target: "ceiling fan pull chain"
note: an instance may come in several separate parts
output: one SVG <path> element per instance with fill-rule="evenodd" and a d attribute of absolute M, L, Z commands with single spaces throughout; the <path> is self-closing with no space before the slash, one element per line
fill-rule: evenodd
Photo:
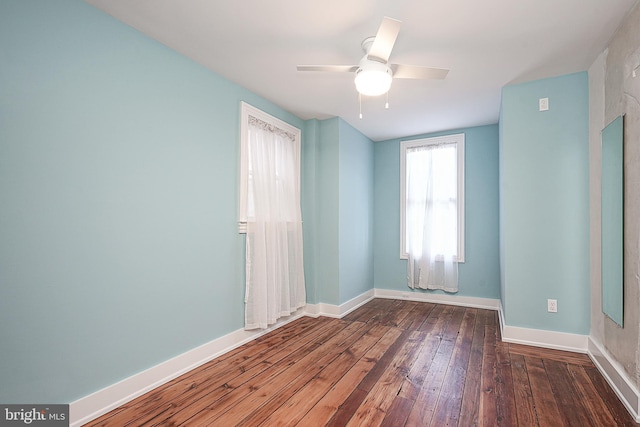
<path fill-rule="evenodd" d="M 388 92 L 387 90 L 386 97 L 385 109 L 389 109 L 389 90 Z"/>
<path fill-rule="evenodd" d="M 358 94 L 359 104 L 359 118 L 361 119 L 363 118 L 362 111 L 362 96 L 359 92 Z"/>

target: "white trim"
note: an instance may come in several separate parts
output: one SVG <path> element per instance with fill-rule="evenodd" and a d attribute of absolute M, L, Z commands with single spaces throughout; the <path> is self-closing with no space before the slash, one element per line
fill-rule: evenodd
<path fill-rule="evenodd" d="M 336 318 L 340 318 L 370 301 L 375 297 L 373 288 L 356 297 L 338 306 L 336 305 L 321 303 L 314 305 L 307 304 L 307 314 L 313 317 L 323 316 Z"/>
<path fill-rule="evenodd" d="M 527 328 L 510 326 L 504 326 L 502 333 L 502 341 L 506 342 L 566 351 L 581 353 L 587 353 L 587 346 L 588 336 L 584 335 L 560 332 Z"/>
<path fill-rule="evenodd" d="M 501 338 L 504 339 L 504 337 L 503 333 L 505 329 L 504 316 L 502 302 L 501 300 L 498 300 L 498 317 L 500 330 L 501 334 Z"/>
<path fill-rule="evenodd" d="M 405 220 L 406 214 L 406 155 L 407 149 L 432 145 L 455 144 L 457 152 L 457 176 L 458 192 L 457 196 L 458 220 L 458 251 L 457 262 L 463 263 L 465 260 L 465 148 L 465 133 L 460 133 L 434 137 L 400 141 L 400 228 L 400 259 L 408 259 L 405 240 L 406 228 Z"/>
<path fill-rule="evenodd" d="M 538 347 L 581 353 L 587 353 L 588 337 L 587 335 L 576 334 L 512 326 L 504 324 L 504 315 L 501 303 L 499 306 L 499 315 L 502 341 L 510 343 L 515 343 Z"/>
<path fill-rule="evenodd" d="M 259 337 L 305 315 L 304 307 L 286 318 L 281 318 L 277 323 L 264 330 L 245 331 L 244 329 L 239 329 L 186 352 L 150 368 L 122 380 L 75 401 L 70 404 L 70 427 L 78 427 L 160 386 L 177 377 L 206 363 L 219 356 Z"/>
<path fill-rule="evenodd" d="M 601 344 L 597 342 L 590 336 L 588 342 L 588 354 L 600 372 L 637 423 L 640 423 L 640 392 L 622 366 L 608 354 L 606 350 L 602 348 Z"/>
<path fill-rule="evenodd" d="M 403 291 L 381 289 L 375 288 L 375 298 L 381 298 L 405 300 L 436 303 L 493 310 L 498 310 L 499 304 L 499 300 L 486 298 L 462 296 L 436 293 Z"/>

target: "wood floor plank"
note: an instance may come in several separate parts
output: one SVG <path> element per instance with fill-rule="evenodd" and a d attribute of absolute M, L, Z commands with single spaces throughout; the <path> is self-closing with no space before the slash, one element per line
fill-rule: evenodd
<path fill-rule="evenodd" d="M 497 403 L 495 379 L 496 363 L 495 346 L 496 348 L 496 324 L 489 317 L 485 326 L 483 349 L 483 357 L 481 371 L 481 391 L 479 405 L 479 409 L 478 426 L 493 426 L 497 425 Z"/>
<path fill-rule="evenodd" d="M 382 338 L 389 328 L 381 325 L 372 325 L 362 337 L 340 354 L 323 368 L 310 380 L 301 387 L 296 389 L 293 383 L 289 384 L 288 389 L 286 393 L 281 392 L 267 404 L 263 406 L 240 422 L 246 425 L 258 425 L 262 423 L 266 425 L 295 425 L 330 389 L 336 383 Z"/>
<path fill-rule="evenodd" d="M 379 299 L 375 299 L 375 309 L 367 312 L 363 314 L 360 321 L 367 322 L 381 322 L 388 316 L 388 312 L 397 304 L 395 300 L 381 298 Z"/>
<path fill-rule="evenodd" d="M 516 411 L 517 421 L 517 425 L 523 427 L 538 427 L 538 423 L 534 405 L 534 402 L 525 361 L 523 355 L 519 354 L 510 354 Z"/>
<path fill-rule="evenodd" d="M 414 405 L 407 419 L 406 426 L 427 426 L 431 424 L 438 401 L 444 380 L 454 348 L 458 333 L 464 314 L 464 308 L 458 307 L 453 309 L 453 314 L 448 322 L 440 344 L 423 383 Z"/>
<path fill-rule="evenodd" d="M 561 415 L 552 390 L 543 360 L 539 358 L 524 356 L 524 357 L 532 394 L 534 401 L 533 403 L 535 408 L 538 421 L 540 427 L 555 427 L 563 424 Z"/>
<path fill-rule="evenodd" d="M 315 365 L 324 361 L 326 356 L 330 358 L 335 357 L 335 352 L 351 344 L 350 338 L 365 326 L 361 323 L 351 322 L 346 322 L 344 328 L 308 353 L 276 368 L 268 369 L 253 377 L 248 381 L 238 384 L 231 381 L 227 383 L 232 389 L 204 408 L 199 408 L 192 415 L 191 411 L 185 411 L 172 417 L 171 421 L 178 424 L 185 423 L 192 425 L 209 425 L 213 423 L 220 425 L 229 425 L 236 421 L 245 417 L 249 408 L 261 406 L 268 398 L 288 384 L 293 379 L 307 372 Z"/>
<path fill-rule="evenodd" d="M 394 398 L 400 390 L 404 378 L 408 373 L 419 349 L 425 337 L 425 332 L 413 331 L 405 342 L 402 348 L 393 359 L 388 368 L 383 374 L 356 411 L 349 421 L 348 426 L 376 426 L 381 424 Z"/>
<path fill-rule="evenodd" d="M 168 403 L 168 408 L 153 418 L 149 418 L 150 413 L 136 422 L 141 422 L 156 425 L 164 422 L 168 419 L 185 420 L 197 413 L 204 410 L 217 400 L 230 393 L 239 386 L 257 376 L 264 375 L 266 370 L 277 371 L 284 370 L 302 356 L 312 352 L 324 341 L 337 333 L 345 327 L 339 320 L 329 323 L 316 334 L 305 337 L 299 342 L 280 350 L 276 347 L 263 358 L 254 360 L 250 367 L 241 366 L 235 369 L 230 369 L 220 375 L 213 376 L 204 383 L 186 392 L 179 398 Z"/>
<path fill-rule="evenodd" d="M 342 319 L 346 321 L 359 321 L 366 322 L 381 310 L 381 305 L 382 299 L 374 299 L 361 306 L 344 316 Z"/>
<path fill-rule="evenodd" d="M 434 413 L 432 424 L 438 426 L 442 426 L 457 425 L 460 417 L 460 411 L 464 389 L 468 363 L 470 356 L 471 348 L 477 313 L 477 309 L 468 308 L 464 310 L 464 315 L 459 330 L 450 362 L 444 378 L 444 382 Z"/>
<path fill-rule="evenodd" d="M 421 330 L 429 333 L 432 332 L 437 333 L 441 337 L 444 332 L 444 328 L 450 319 L 452 315 L 454 310 L 454 306 L 448 305 L 437 305 L 430 313 L 423 323 L 419 326 L 418 330 Z M 439 325 L 445 325 L 440 327 Z"/>
<path fill-rule="evenodd" d="M 583 366 L 575 365 L 566 365 L 572 380 L 571 383 L 575 384 L 578 393 L 577 397 L 584 405 L 587 409 L 591 418 L 596 426 L 612 426 L 616 425 L 616 421 L 603 400 L 599 397 L 596 389 L 588 375 L 587 375 Z"/>
<path fill-rule="evenodd" d="M 595 367 L 585 367 L 585 372 L 596 389 L 601 400 L 607 407 L 615 420 L 615 426 L 625 427 L 638 426 L 618 398 L 613 390 L 606 381 L 604 377 L 599 373 Z"/>
<path fill-rule="evenodd" d="M 593 366 L 593 363 L 587 354 L 578 353 L 574 353 L 552 349 L 547 349 L 539 347 L 530 346 L 519 344 L 509 344 L 509 352 L 513 354 L 519 354 L 525 356 L 541 358 L 550 360 L 554 360 L 565 363 L 576 365 L 589 366 Z"/>
<path fill-rule="evenodd" d="M 363 378 L 355 389 L 338 409 L 327 424 L 330 426 L 342 426 L 346 425 L 356 411 L 392 361 L 408 340 L 411 332 L 403 330 L 396 340 L 372 368 Z"/>
<path fill-rule="evenodd" d="M 462 399 L 459 424 L 461 426 L 477 426 L 478 424 L 480 393 L 481 395 L 481 380 L 484 339 L 484 335 L 488 314 L 487 310 L 480 310 L 477 315 L 473 333 L 473 337 L 467 369 L 463 394 Z"/>
<path fill-rule="evenodd" d="M 496 395 L 500 397 L 496 402 L 497 420 L 499 426 L 504 426 L 508 427 L 517 425 L 517 413 L 512 372 L 511 361 L 509 353 L 509 344 L 497 340 L 496 345 Z"/>
<path fill-rule="evenodd" d="M 395 327 L 397 327 L 399 322 L 408 314 L 407 305 L 408 301 L 394 300 L 390 300 L 387 304 L 382 307 L 382 310 L 377 317 L 377 321 L 384 325 Z"/>
<path fill-rule="evenodd" d="M 384 427 L 391 427 L 404 426 L 407 418 L 414 404 L 414 400 L 410 400 L 406 398 L 397 396 L 393 401 L 387 413 L 379 426 Z"/>
<path fill-rule="evenodd" d="M 392 425 L 399 420 L 403 420 L 402 424 L 394 424 L 397 425 L 403 425 L 407 418 L 420 391 L 442 339 L 443 332 L 453 312 L 453 306 L 448 306 L 438 305 L 429 311 L 427 318 L 434 320 L 428 323 L 423 327 L 424 321 L 417 325 L 418 329 L 426 333 L 426 336 L 411 369 L 402 384 L 400 390 L 389 409 L 382 423 L 384 425 Z"/>
<path fill-rule="evenodd" d="M 442 341 L 442 336 L 449 320 L 453 312 L 453 307 L 441 305 L 432 311 L 429 319 L 435 320 L 428 323 L 424 326 L 421 324 L 420 330 L 427 334 L 420 353 L 409 374 L 404 381 L 398 396 L 415 401 L 418 395 L 435 356 L 439 346 Z"/>
<path fill-rule="evenodd" d="M 420 391 L 441 342 L 441 337 L 437 335 L 429 333 L 426 337 L 413 365 L 404 380 L 396 397 L 415 401 Z"/>
<path fill-rule="evenodd" d="M 592 420 L 589 416 L 589 412 L 582 402 L 577 397 L 578 394 L 575 385 L 571 382 L 571 378 L 566 364 L 553 360 L 544 360 L 544 364 L 548 375 L 550 384 L 560 411 L 561 416 L 567 426 L 579 426 L 584 427 L 591 426 L 595 426 Z"/>
<path fill-rule="evenodd" d="M 430 303 L 416 302 L 413 308 L 405 318 L 398 325 L 399 328 L 404 329 L 414 330 L 418 330 L 420 327 L 429 316 L 431 312 L 435 307 L 437 305 Z"/>
<path fill-rule="evenodd" d="M 323 398 L 319 400 L 307 414 L 300 420 L 299 425 L 303 426 L 310 425 L 325 425 L 332 419 L 340 407 L 356 390 L 358 385 L 368 374 L 394 343 L 400 338 L 402 331 L 392 327 L 354 366 L 335 384 Z"/>
<path fill-rule="evenodd" d="M 241 419 L 240 424 L 249 425 L 257 425 L 268 417 L 298 393 L 308 383 L 323 372 L 327 368 L 333 364 L 335 370 L 335 361 L 345 354 L 354 352 L 358 355 L 362 354 L 376 341 L 380 338 L 378 325 L 366 325 L 355 331 L 352 335 L 348 336 L 339 344 L 330 346 L 323 357 L 314 361 L 310 361 L 310 366 L 297 366 L 298 370 L 290 370 L 276 378 L 271 378 L 267 384 L 261 388 L 260 402 L 255 402 L 247 406 L 243 403 L 235 406 L 220 417 L 216 419 L 216 424 L 227 425 Z M 368 333 L 375 328 L 377 332 L 372 335 Z M 243 418 L 243 414 L 248 414 Z"/>
<path fill-rule="evenodd" d="M 87 424 L 91 426 L 205 426 L 209 425 L 312 426 L 378 425 L 389 426 L 540 426 L 638 426 L 587 355 L 502 342 L 496 311 L 419 302 L 375 298 L 341 319 L 303 317 L 224 354 Z"/>
<path fill-rule="evenodd" d="M 331 427 L 344 427 L 351 418 L 361 403 L 366 397 L 368 393 L 365 389 L 357 388 L 352 391 L 352 392 L 346 399 L 344 402 L 327 422 L 324 426 Z"/>

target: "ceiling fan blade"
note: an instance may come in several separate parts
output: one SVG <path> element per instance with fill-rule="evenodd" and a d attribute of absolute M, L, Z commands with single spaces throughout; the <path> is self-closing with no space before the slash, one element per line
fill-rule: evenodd
<path fill-rule="evenodd" d="M 305 71 L 328 72 L 354 72 L 358 69 L 358 65 L 297 65 L 297 71 Z"/>
<path fill-rule="evenodd" d="M 380 60 L 386 63 L 388 60 L 400 29 L 401 21 L 387 17 L 384 17 L 376 35 L 373 43 L 368 53 L 368 58 Z"/>
<path fill-rule="evenodd" d="M 443 69 L 409 65 L 395 64 L 391 64 L 390 67 L 393 73 L 393 78 L 416 79 L 445 79 L 449 71 L 448 69 Z"/>

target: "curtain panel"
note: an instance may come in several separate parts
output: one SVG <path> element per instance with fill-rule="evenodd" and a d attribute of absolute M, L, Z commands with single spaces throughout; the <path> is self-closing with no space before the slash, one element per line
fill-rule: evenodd
<path fill-rule="evenodd" d="M 291 134 L 254 117 L 250 117 L 248 145 L 248 214 L 246 232 L 246 282 L 245 305 L 245 329 L 267 328 L 281 317 L 288 316 L 306 304 L 305 284 L 303 266 L 303 246 L 299 175 L 300 144 Z"/>
<path fill-rule="evenodd" d="M 452 292 L 458 292 L 458 275 L 457 252 L 458 233 L 457 178 L 456 144 L 438 144 L 421 146 L 407 149 L 406 160 L 406 183 L 407 199 L 406 216 L 408 263 L 408 286 L 412 288 L 437 289 Z"/>

